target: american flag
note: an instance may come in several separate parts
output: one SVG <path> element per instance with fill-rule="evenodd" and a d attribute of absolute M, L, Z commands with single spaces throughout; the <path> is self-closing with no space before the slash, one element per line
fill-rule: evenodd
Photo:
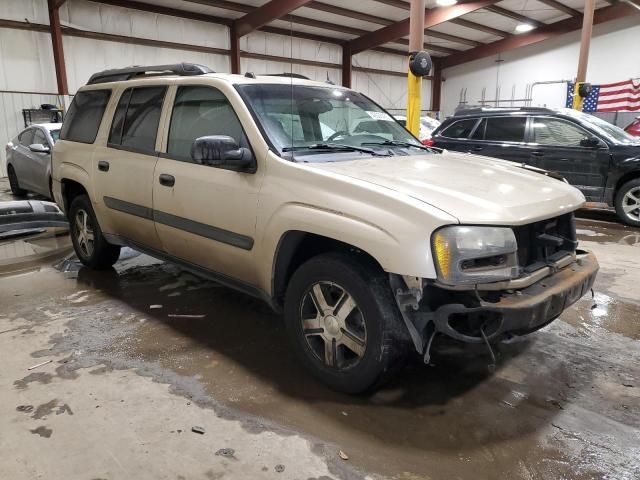
<path fill-rule="evenodd" d="M 610 84 L 592 85 L 592 89 L 590 95 L 583 100 L 583 112 L 606 112 L 629 111 L 640 111 L 640 80 L 635 80 L 630 79 L 625 81 Z M 568 82 L 567 93 L 567 98 L 566 107 L 571 108 L 573 104 L 573 97 L 575 84 Z"/>

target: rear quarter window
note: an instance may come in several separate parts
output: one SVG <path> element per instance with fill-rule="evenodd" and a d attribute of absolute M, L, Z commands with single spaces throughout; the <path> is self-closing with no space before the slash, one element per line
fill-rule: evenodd
<path fill-rule="evenodd" d="M 71 105 L 67 114 L 60 132 L 60 139 L 76 142 L 85 143 L 92 143 L 94 142 L 107 105 L 111 94 L 111 90 L 88 90 L 79 92 L 75 95 Z"/>
<path fill-rule="evenodd" d="M 440 132 L 440 136 L 457 139 L 466 139 L 469 135 L 473 129 L 478 120 L 479 119 L 466 119 L 462 120 L 455 121 L 450 125 L 446 127 Z"/>

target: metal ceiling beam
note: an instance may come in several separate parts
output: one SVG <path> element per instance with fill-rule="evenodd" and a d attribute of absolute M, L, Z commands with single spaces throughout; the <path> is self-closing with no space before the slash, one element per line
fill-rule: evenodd
<path fill-rule="evenodd" d="M 350 41 L 350 45 L 353 53 L 355 54 L 382 44 L 395 41 L 409 34 L 409 26 L 410 22 L 408 18 L 374 31 Z M 447 7 L 443 7 L 425 10 L 425 29 L 457 18 L 461 16 L 497 3 L 500 0 L 476 0 Z"/>
<path fill-rule="evenodd" d="M 567 14 L 573 17 L 579 17 L 583 14 L 581 12 L 570 7 L 556 0 L 537 0 L 540 2 L 555 9 Z"/>
<path fill-rule="evenodd" d="M 546 25 L 529 33 L 516 35 L 451 56 L 442 59 L 442 67 L 447 68 L 483 58 L 492 56 L 525 46 L 530 45 L 574 31 L 582 28 L 582 19 L 578 17 L 573 17 L 568 19 Z M 596 10 L 594 18 L 594 25 L 632 15 L 640 17 L 639 11 L 625 4 L 618 4 Z"/>
<path fill-rule="evenodd" d="M 402 9 L 409 11 L 410 9 L 410 3 L 402 0 L 373 0 L 376 1 L 376 2 Z"/>
<path fill-rule="evenodd" d="M 518 21 L 518 22 L 528 24 L 537 27 L 541 27 L 545 25 L 545 23 L 539 21 L 510 10 L 497 6 L 493 5 L 485 8 L 487 11 Z"/>
<path fill-rule="evenodd" d="M 181 18 L 225 25 L 231 25 L 232 19 L 225 18 L 217 16 L 183 10 L 131 0 L 88 0 L 95 3 L 103 4 L 152 13 L 154 13 Z"/>
<path fill-rule="evenodd" d="M 511 36 L 511 34 L 505 31 L 467 20 L 465 19 L 460 18 L 449 21 L 452 23 L 468 28 L 476 30 L 481 31 L 488 34 L 505 38 Z"/>
<path fill-rule="evenodd" d="M 456 43 L 475 47 L 482 45 L 482 42 L 453 35 L 444 33 L 437 31 L 433 30 L 425 29 L 425 35 Z"/>
<path fill-rule="evenodd" d="M 274 20 L 280 19 L 294 10 L 307 4 L 312 0 L 270 0 L 269 2 L 255 9 L 241 18 L 235 20 L 233 24 L 234 32 L 240 37 L 258 29 Z"/>

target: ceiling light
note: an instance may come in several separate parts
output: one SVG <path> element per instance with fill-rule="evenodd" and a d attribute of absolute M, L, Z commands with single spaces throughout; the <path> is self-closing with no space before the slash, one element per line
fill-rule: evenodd
<path fill-rule="evenodd" d="M 436 2 L 438 6 L 451 6 L 457 4 L 457 0 L 437 0 Z"/>
<path fill-rule="evenodd" d="M 534 29 L 535 28 L 533 25 L 529 24 L 520 24 L 516 26 L 515 31 L 517 33 L 521 33 L 528 32 Z"/>

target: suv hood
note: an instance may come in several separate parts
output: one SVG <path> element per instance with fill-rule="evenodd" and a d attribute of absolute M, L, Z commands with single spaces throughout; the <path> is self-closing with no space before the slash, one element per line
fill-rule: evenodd
<path fill-rule="evenodd" d="M 313 168 L 349 177 L 387 188 L 429 204 L 457 218 L 461 224 L 490 224 L 521 225 L 570 212 L 584 205 L 585 199 L 579 190 L 563 182 L 524 168 L 516 163 L 468 154 L 454 153 L 445 151 L 441 154 L 386 157 L 349 161 L 308 164 Z"/>

